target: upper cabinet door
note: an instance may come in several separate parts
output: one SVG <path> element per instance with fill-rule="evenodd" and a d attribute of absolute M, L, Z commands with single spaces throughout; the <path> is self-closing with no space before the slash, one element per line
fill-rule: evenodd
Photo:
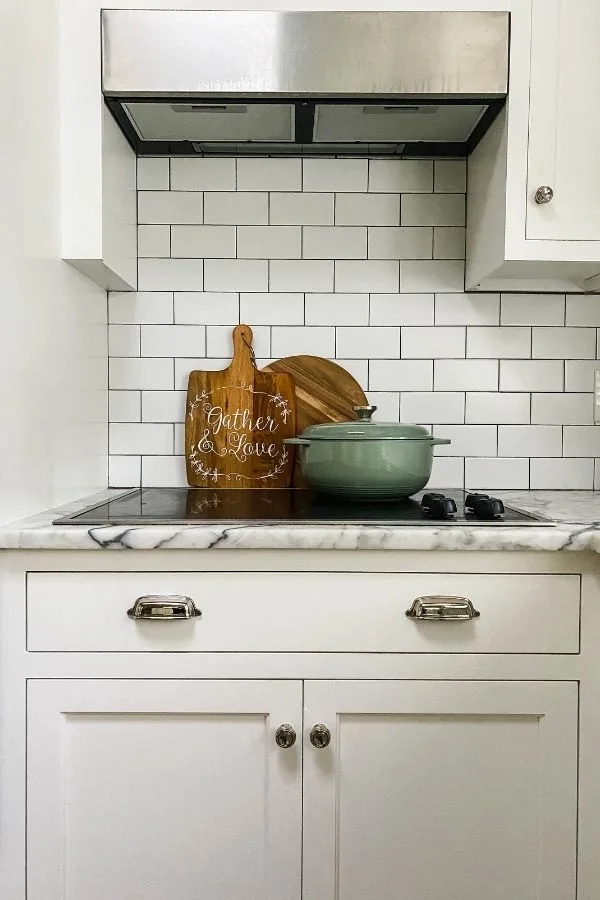
<path fill-rule="evenodd" d="M 600 34 L 600 2 L 596 0 L 532 0 L 532 28 L 526 235 L 528 239 L 545 239 L 571 241 L 600 241 L 600 179 L 598 175 L 598 161 L 600 157 L 600 116 L 597 111 L 600 94 L 600 54 L 598 50 L 598 38 Z M 536 203 L 536 190 L 549 186 L 553 192 L 553 198 L 547 203 Z"/>
<path fill-rule="evenodd" d="M 109 898 L 156 900 L 249 900 L 300 900 L 301 818 L 301 739 L 287 750 L 277 747 L 274 733 L 282 723 L 290 723 L 301 734 L 302 691 L 300 682 L 59 680 L 32 681 L 28 690 L 28 723 L 27 896 L 32 900 L 105 900 Z"/>
<path fill-rule="evenodd" d="M 308 733 L 316 722 L 328 726 L 332 740 L 326 748 L 306 747 L 304 769 L 303 900 L 348 900 L 414 898 L 433 900 L 508 900 L 574 900 L 576 893 L 577 729 L 578 696 L 576 683 L 488 682 L 307 682 L 305 690 L 305 723 Z"/>

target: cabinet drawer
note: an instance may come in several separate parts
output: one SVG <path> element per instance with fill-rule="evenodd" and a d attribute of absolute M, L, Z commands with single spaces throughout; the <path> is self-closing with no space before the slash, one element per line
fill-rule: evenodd
<path fill-rule="evenodd" d="M 37 572 L 27 574 L 28 649 L 32 651 L 129 652 L 157 651 L 256 652 L 557 653 L 579 652 L 580 577 L 575 575 L 270 572 L 84 572 Z M 186 621 L 134 621 L 126 615 L 139 595 L 181 595 L 191 596 L 202 615 Z M 423 595 L 455 595 L 469 598 L 481 616 L 470 621 L 417 621 L 404 615 L 416 597 Z"/>

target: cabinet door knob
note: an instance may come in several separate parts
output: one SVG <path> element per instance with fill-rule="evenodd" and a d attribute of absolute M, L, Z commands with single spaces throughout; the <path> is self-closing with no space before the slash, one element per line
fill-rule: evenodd
<path fill-rule="evenodd" d="M 291 725 L 286 723 L 278 727 L 275 734 L 275 739 L 277 746 L 283 749 L 289 749 L 296 743 L 296 733 L 294 729 Z"/>
<path fill-rule="evenodd" d="M 547 185 L 542 186 L 538 187 L 535 193 L 534 197 L 536 204 L 546 204 L 552 201 L 554 194 L 553 188 Z"/>
<path fill-rule="evenodd" d="M 331 738 L 331 734 L 326 725 L 319 723 L 313 727 L 310 733 L 310 741 L 313 746 L 318 749 L 324 749 L 330 744 Z"/>
<path fill-rule="evenodd" d="M 135 620 L 156 621 L 168 621 L 185 620 L 202 615 L 196 607 L 192 599 L 183 595 L 146 595 L 138 598 L 131 609 L 127 610 L 127 616 Z"/>

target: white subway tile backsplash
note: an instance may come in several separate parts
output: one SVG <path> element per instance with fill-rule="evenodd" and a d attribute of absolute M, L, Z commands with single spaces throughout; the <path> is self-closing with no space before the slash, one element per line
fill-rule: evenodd
<path fill-rule="evenodd" d="M 565 374 L 565 391 L 586 392 L 590 392 L 594 390 L 595 369 L 600 368 L 600 362 L 595 359 L 593 360 L 567 360 L 564 362 Z M 557 386 L 554 390 L 561 390 L 563 386 Z"/>
<path fill-rule="evenodd" d="M 402 327 L 402 343 L 401 352 L 402 358 L 430 358 L 434 359 L 455 358 L 465 358 L 465 327 Z"/>
<path fill-rule="evenodd" d="M 174 360 L 167 358 L 123 358 L 111 357 L 109 361 L 109 388 L 120 390 L 137 390 L 146 389 L 169 390 L 173 388 L 174 380 Z"/>
<path fill-rule="evenodd" d="M 306 259 L 361 259 L 367 257 L 367 231 L 366 227 L 350 226 L 305 226 L 303 230 L 302 243 L 302 256 Z"/>
<path fill-rule="evenodd" d="M 171 159 L 171 190 L 176 191 L 234 191 L 236 187 L 235 180 L 235 158 L 192 158 L 178 157 Z"/>
<path fill-rule="evenodd" d="M 433 460 L 432 473 L 428 485 L 428 489 L 446 489 L 450 488 L 459 489 L 464 489 L 464 459 L 461 457 L 453 457 L 436 455 Z"/>
<path fill-rule="evenodd" d="M 140 356 L 140 325 L 108 325 L 108 351 L 110 356 L 119 357 Z"/>
<path fill-rule="evenodd" d="M 141 395 L 139 391 L 115 390 L 109 390 L 109 422 L 136 422 L 141 420 Z"/>
<path fill-rule="evenodd" d="M 271 260 L 269 264 L 269 282 L 268 289 L 277 292 L 319 292 L 323 291 L 332 292 L 334 283 L 334 260 Z"/>
<path fill-rule="evenodd" d="M 434 325 L 434 295 L 422 293 L 412 294 L 397 294 L 371 294 L 370 301 L 370 314 L 369 325 Z"/>
<path fill-rule="evenodd" d="M 368 227 L 368 257 L 375 259 L 432 259 L 432 227 L 411 227 L 389 226 L 387 227 Z M 463 253 L 461 258 L 465 258 Z"/>
<path fill-rule="evenodd" d="M 138 246 L 138 256 L 143 257 L 170 257 L 170 225 L 140 225 L 137 230 Z"/>
<path fill-rule="evenodd" d="M 374 192 L 394 193 L 398 194 L 420 192 L 431 192 L 433 188 L 433 162 L 429 160 L 379 160 L 371 159 L 369 163 L 369 191 Z"/>
<path fill-rule="evenodd" d="M 141 458 L 138 456 L 123 456 L 112 454 L 109 456 L 108 477 L 108 486 L 112 488 L 133 488 L 141 486 Z"/>
<path fill-rule="evenodd" d="M 218 326 L 208 325 L 207 330 L 207 343 L 206 356 L 216 358 L 219 362 L 214 365 L 198 365 L 199 369 L 217 369 L 224 368 L 229 364 L 233 352 L 232 329 L 228 326 Z M 253 338 L 253 347 L 256 357 L 271 357 L 271 329 L 266 326 L 252 326 Z M 225 365 L 221 364 L 225 359 Z"/>
<path fill-rule="evenodd" d="M 305 325 L 369 325 L 369 294 L 315 294 L 307 293 L 305 299 Z"/>
<path fill-rule="evenodd" d="M 199 193 L 179 191 L 161 191 L 138 191 L 138 224 L 203 224 L 203 194 Z"/>
<path fill-rule="evenodd" d="M 209 225 L 191 226 L 183 226 L 173 225 L 171 229 L 171 256 L 175 258 L 231 258 L 236 256 L 236 231 L 234 226 L 213 226 Z"/>
<path fill-rule="evenodd" d="M 445 293 L 436 293 L 435 300 L 435 325 L 497 325 L 499 321 L 500 294 Z"/>
<path fill-rule="evenodd" d="M 476 387 L 480 390 L 487 391 L 497 390 L 498 384 L 498 371 L 499 365 L 497 359 L 434 359 L 434 390 L 467 391 Z"/>
<path fill-rule="evenodd" d="M 110 423 L 109 428 L 109 449 L 111 454 L 123 455 L 132 454 L 136 455 L 147 454 L 151 455 L 160 454 L 171 454 L 173 450 L 173 426 L 169 424 L 129 423 Z"/>
<path fill-rule="evenodd" d="M 369 359 L 369 390 L 420 391 L 428 392 L 433 390 L 433 360 L 424 360 Z"/>
<path fill-rule="evenodd" d="M 217 292 L 178 292 L 174 294 L 175 323 L 179 325 L 190 325 L 227 324 L 232 326 L 240 322 L 239 299 L 237 293 Z"/>
<path fill-rule="evenodd" d="M 465 486 L 467 490 L 484 490 L 525 489 L 529 488 L 529 459 L 508 458 L 465 458 Z"/>
<path fill-rule="evenodd" d="M 461 392 L 440 391 L 436 392 L 405 392 L 401 392 L 400 407 L 400 415 L 401 421 L 427 425 L 450 424 L 459 424 L 464 423 L 465 415 L 465 394 Z"/>
<path fill-rule="evenodd" d="M 367 190 L 368 168 L 368 159 L 344 159 L 308 158 L 303 160 L 303 189 L 308 192 L 363 192 Z"/>
<path fill-rule="evenodd" d="M 499 425 L 498 430 L 498 455 L 504 457 L 560 457 L 562 453 L 562 427 L 555 425 Z"/>
<path fill-rule="evenodd" d="M 465 199 L 464 194 L 407 194 L 402 196 L 401 213 L 401 225 L 424 226 L 428 225 L 437 226 L 465 226 Z"/>
<path fill-rule="evenodd" d="M 464 194 L 466 189 L 466 160 L 462 159 L 450 160 L 445 160 L 439 159 L 434 161 L 434 191 L 440 193 L 460 193 Z"/>
<path fill-rule="evenodd" d="M 501 325 L 564 325 L 565 319 L 565 297 L 561 294 L 520 294 L 503 293 L 501 304 Z"/>
<path fill-rule="evenodd" d="M 566 457 L 600 457 L 600 427 L 596 425 L 572 426 L 566 425 L 563 430 L 563 451 L 562 455 Z"/>
<path fill-rule="evenodd" d="M 369 361 L 365 359 L 347 359 L 337 357 L 335 362 L 353 376 L 362 388 L 363 390 L 367 391 L 369 380 Z"/>
<path fill-rule="evenodd" d="M 532 393 L 531 418 L 532 423 L 541 424 L 584 425 L 593 424 L 593 400 L 591 394 L 571 393 Z"/>
<path fill-rule="evenodd" d="M 302 230 L 300 226 L 237 226 L 237 257 L 242 258 L 273 259 L 293 259 L 302 257 Z"/>
<path fill-rule="evenodd" d="M 390 422 L 399 422 L 399 394 L 396 392 L 381 392 L 369 391 L 369 403 L 377 407 L 373 417 L 373 421 Z"/>
<path fill-rule="evenodd" d="M 269 288 L 268 260 L 222 259 L 205 259 L 204 264 L 204 286 L 207 291 L 224 292 L 250 292 L 255 291 L 264 292 Z"/>
<path fill-rule="evenodd" d="M 335 260 L 335 291 L 348 293 L 369 291 L 397 293 L 399 288 L 399 261 L 391 260 Z"/>
<path fill-rule="evenodd" d="M 466 422 L 470 424 L 528 424 L 530 420 L 530 393 L 496 393 L 479 391 L 467 393 L 466 404 Z"/>
<path fill-rule="evenodd" d="M 437 259 L 465 259 L 465 244 L 466 228 L 457 226 L 438 226 L 433 229 L 433 257 Z"/>
<path fill-rule="evenodd" d="M 338 193 L 335 197 L 335 225 L 381 226 L 398 226 L 400 222 L 400 196 L 396 194 L 382 194 L 378 195 L 362 194 Z"/>
<path fill-rule="evenodd" d="M 566 326 L 600 326 L 600 298 L 594 294 L 587 295 L 579 294 L 566 297 Z"/>
<path fill-rule="evenodd" d="M 186 391 L 175 391 L 142 391 L 142 421 L 156 423 L 184 422 L 185 415 Z"/>
<path fill-rule="evenodd" d="M 444 293 L 455 292 L 460 293 L 464 291 L 464 261 L 460 260 L 400 260 L 400 291 L 409 293 L 426 292 L 440 292 Z"/>
<path fill-rule="evenodd" d="M 246 158 L 237 158 L 237 191 L 302 191 L 302 159 Z"/>
<path fill-rule="evenodd" d="M 109 293 L 108 309 L 109 313 L 109 322 L 113 324 L 160 324 L 173 322 L 173 295 L 172 291 L 164 292 L 141 292 L 115 292 Z"/>
<path fill-rule="evenodd" d="M 384 359 L 393 358 L 398 358 L 400 347 L 400 329 L 395 327 L 346 327 L 342 326 L 336 328 L 336 356 L 352 358 Z"/>
<path fill-rule="evenodd" d="M 142 484 L 147 487 L 187 487 L 188 483 L 186 475 L 185 456 L 181 455 L 172 455 L 168 456 L 142 456 Z"/>
<path fill-rule="evenodd" d="M 141 329 L 141 345 L 143 357 L 188 357 L 196 355 L 204 355 L 206 344 L 206 329 L 204 325 L 143 325 Z"/>
<path fill-rule="evenodd" d="M 137 191 L 162 190 L 168 191 L 170 187 L 169 176 L 169 166 L 170 160 L 167 158 L 149 158 L 139 157 L 137 160 Z"/>
<path fill-rule="evenodd" d="M 594 358 L 596 354 L 596 333 L 594 328 L 561 327 L 532 327 L 532 354 L 533 358 L 552 359 L 579 359 Z"/>
<path fill-rule="evenodd" d="M 333 358 L 335 354 L 335 329 L 331 327 L 312 327 L 274 326 L 271 330 L 271 352 L 273 356 L 279 358 L 299 354 L 305 354 Z"/>
<path fill-rule="evenodd" d="M 566 459 L 531 459 L 530 489 L 550 489 L 555 490 L 568 489 L 572 490 L 581 489 L 592 489 L 594 478 L 594 459 Z"/>
<path fill-rule="evenodd" d="M 302 325 L 304 321 L 304 293 L 260 293 L 240 293 L 240 321 L 253 325 Z"/>
<path fill-rule="evenodd" d="M 175 291 L 203 290 L 203 281 L 204 261 L 200 259 L 185 259 L 139 258 L 138 263 L 138 285 L 141 291 L 163 291 L 168 289 Z"/>
<path fill-rule="evenodd" d="M 562 391 L 563 385 L 563 360 L 530 360 L 500 359 L 500 391 L 516 391 L 539 392 L 546 391 L 551 392 Z"/>
<path fill-rule="evenodd" d="M 529 358 L 531 354 L 531 329 L 523 327 L 505 327 L 469 326 L 467 330 L 467 357 L 503 359 L 516 358 Z"/>
<path fill-rule="evenodd" d="M 239 225 L 260 225 L 268 223 L 268 201 L 269 195 L 265 192 L 205 192 L 204 197 L 204 222 L 208 224 Z"/>
<path fill-rule="evenodd" d="M 497 457 L 498 447 L 497 427 L 493 425 L 435 425 L 432 433 L 439 438 L 450 439 L 452 443 L 448 445 L 441 445 L 435 448 L 435 454 L 442 456 L 456 456 L 460 457 L 473 456 L 482 457 L 486 456 Z"/>
<path fill-rule="evenodd" d="M 274 192 L 269 195 L 269 220 L 271 225 L 334 225 L 334 193 L 280 193 Z M 356 224 L 369 224 L 360 222 Z"/>

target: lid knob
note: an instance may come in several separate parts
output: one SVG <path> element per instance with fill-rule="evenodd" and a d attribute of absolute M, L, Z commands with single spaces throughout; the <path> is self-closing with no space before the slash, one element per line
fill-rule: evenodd
<path fill-rule="evenodd" d="M 357 414 L 359 421 L 364 422 L 370 422 L 373 414 L 377 411 L 377 406 L 371 405 L 365 406 L 354 406 L 353 409 Z"/>

